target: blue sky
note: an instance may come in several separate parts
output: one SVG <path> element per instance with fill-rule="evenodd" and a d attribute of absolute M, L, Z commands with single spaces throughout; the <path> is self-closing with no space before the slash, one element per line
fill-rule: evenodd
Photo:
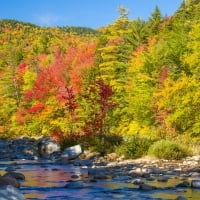
<path fill-rule="evenodd" d="M 0 19 L 14 19 L 26 22 L 28 22 L 43 26 L 82 26 L 94 28 L 98 28 L 114 22 L 118 18 L 119 14 L 117 8 L 121 5 L 125 6 L 129 11 L 129 19 L 135 19 L 139 17 L 145 20 L 150 16 L 156 5 L 159 7 L 163 15 L 172 15 L 179 7 L 182 1 L 183 0 L 0 0 Z"/>

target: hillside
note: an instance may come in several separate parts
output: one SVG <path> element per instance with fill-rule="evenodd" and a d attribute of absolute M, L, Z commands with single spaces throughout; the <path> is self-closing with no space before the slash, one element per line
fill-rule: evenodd
<path fill-rule="evenodd" d="M 184 2 L 173 16 L 163 17 L 157 6 L 147 21 L 141 19 L 131 20 L 122 12 L 119 17 L 114 23 L 102 28 L 97 31 L 86 27 L 40 27 L 32 24 L 11 20 L 0 20 L 0 133 L 0 137 L 39 136 L 48 135 L 66 143 L 74 139 L 82 138 L 88 144 L 98 147 L 103 137 L 108 144 L 108 151 L 112 151 L 115 146 L 120 143 L 121 139 L 132 137 L 136 135 L 155 141 L 168 138 L 186 143 L 190 141 L 195 143 L 200 138 L 200 83 L 199 79 L 200 67 L 200 42 L 199 38 L 200 28 L 200 1 L 190 0 Z"/>

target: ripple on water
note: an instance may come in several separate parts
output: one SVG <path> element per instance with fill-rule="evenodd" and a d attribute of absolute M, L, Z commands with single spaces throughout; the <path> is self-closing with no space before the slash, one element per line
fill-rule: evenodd
<path fill-rule="evenodd" d="M 180 180 L 175 178 L 170 178 L 168 182 L 164 182 L 150 181 L 145 181 L 146 184 L 152 185 L 161 188 L 156 190 L 148 191 L 143 191 L 139 190 L 137 186 L 131 183 L 127 183 L 123 180 L 114 180 L 110 179 L 106 180 L 98 180 L 95 182 L 86 182 L 87 169 L 83 169 L 69 165 L 60 165 L 55 163 L 49 162 L 36 162 L 24 161 L 20 162 L 17 161 L 13 162 L 0 162 L 0 174 L 4 174 L 9 167 L 14 168 L 18 172 L 25 174 L 26 180 L 21 183 L 21 190 L 25 197 L 30 200 L 65 200 L 63 199 L 78 200 L 82 199 L 91 200 L 100 200 L 123 199 L 130 200 L 134 199 L 141 200 L 151 200 L 155 199 L 159 200 L 164 200 L 175 199 L 179 196 L 194 200 L 199 200 L 200 194 L 200 190 L 191 190 L 190 188 L 186 188 L 183 190 L 177 190 L 174 186 L 181 182 Z M 65 187 L 68 181 L 81 181 L 82 176 L 84 178 L 83 182 L 84 182 L 83 186 L 78 189 L 69 188 Z M 89 188 L 84 186 L 89 184 Z"/>

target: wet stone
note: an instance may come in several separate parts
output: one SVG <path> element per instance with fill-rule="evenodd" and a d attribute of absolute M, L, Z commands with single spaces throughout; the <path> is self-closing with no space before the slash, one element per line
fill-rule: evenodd
<path fill-rule="evenodd" d="M 11 185 L 16 188 L 19 188 L 20 187 L 20 183 L 16 180 L 18 179 L 14 179 L 16 178 L 9 176 L 7 176 L 3 177 L 5 176 L 0 176 L 0 186 Z"/>
<path fill-rule="evenodd" d="M 200 179 L 195 179 L 191 181 L 191 187 L 193 188 L 200 189 Z"/>
<path fill-rule="evenodd" d="M 18 180 L 25 180 L 25 176 L 21 173 L 15 172 L 9 172 L 3 175 L 5 176 L 3 177 L 7 177 L 8 175 L 8 177 L 12 177 Z"/>
<path fill-rule="evenodd" d="M 168 182 L 168 178 L 165 176 L 159 176 L 157 179 L 158 182 Z"/>
<path fill-rule="evenodd" d="M 189 182 L 187 181 L 185 181 L 176 185 L 176 188 L 185 188 L 189 187 Z"/>
<path fill-rule="evenodd" d="M 70 176 L 72 177 L 70 178 L 74 179 L 78 179 L 79 177 L 79 176 L 75 174 Z"/>
<path fill-rule="evenodd" d="M 148 181 L 154 181 L 156 179 L 153 177 L 150 177 L 145 179 Z"/>
<path fill-rule="evenodd" d="M 135 185 L 139 185 L 144 184 L 144 181 L 141 179 L 135 179 L 130 182 L 133 183 Z"/>
<path fill-rule="evenodd" d="M 68 182 L 65 186 L 65 188 L 76 189 L 80 189 L 87 188 L 90 186 L 81 181 L 71 181 L 73 182 Z"/>
<path fill-rule="evenodd" d="M 1 186 L 0 189 L 0 199 L 3 200 L 25 200 L 25 198 L 21 192 L 16 188 L 10 185 L 5 185 L 7 186 Z"/>
<path fill-rule="evenodd" d="M 5 171 L 10 172 L 16 171 L 16 168 L 12 166 L 8 166 L 5 170 Z"/>
<path fill-rule="evenodd" d="M 183 193 L 181 192 L 186 192 L 186 190 L 182 188 L 178 188 L 177 190 L 176 188 L 176 192 Z"/>
<path fill-rule="evenodd" d="M 173 200 L 175 194 L 178 195 L 177 199 L 182 200 L 186 199 L 189 192 L 187 191 L 199 192 L 200 184 L 200 170 L 199 166 L 183 165 L 182 161 L 175 163 L 175 161 L 162 161 L 135 162 L 134 160 L 114 159 L 114 153 L 108 156 L 102 157 L 99 155 L 91 157 L 81 154 L 79 150 L 74 158 L 69 159 L 69 154 L 56 151 L 52 153 L 44 151 L 42 157 L 38 157 L 38 161 L 30 160 L 39 155 L 34 145 L 37 145 L 37 140 L 20 139 L 15 142 L 9 142 L 4 144 L 0 142 L 0 153 L 4 151 L 4 155 L 0 154 L 0 160 L 4 156 L 3 160 L 16 159 L 20 159 L 19 165 L 17 165 L 17 161 L 11 161 L 11 164 L 1 164 L 0 166 L 2 171 L 1 175 L 8 173 L 8 177 L 13 173 L 22 172 L 22 175 L 14 175 L 18 176 L 18 180 L 22 180 L 20 189 L 28 198 L 32 198 L 36 200 L 44 198 L 44 195 L 48 195 L 47 200 L 54 199 L 58 197 L 55 192 L 59 193 L 59 199 L 65 199 L 66 196 L 69 199 L 78 199 L 85 198 L 84 194 L 89 196 L 89 199 L 94 199 L 98 197 L 100 200 L 107 199 L 136 199 L 140 200 L 155 199 L 152 195 L 160 193 L 164 195 L 173 195 Z M 194 163 L 193 160 L 198 158 L 187 158 L 189 162 Z M 23 164 L 24 159 L 28 159 L 29 164 Z M 22 176 L 25 171 L 26 180 L 23 180 Z M 63 156 L 64 162 L 60 162 L 61 156 Z M 168 182 L 166 185 L 159 182 Z M 53 146 L 46 145 L 48 148 Z M 33 186 L 30 184 L 37 184 Z M 157 199 L 162 199 L 161 197 Z M 73 146 L 72 151 L 73 154 Z"/>
<path fill-rule="evenodd" d="M 189 175 L 193 178 L 200 178 L 200 172 L 193 172 Z"/>
<path fill-rule="evenodd" d="M 146 178 L 150 178 L 150 174 L 148 173 L 143 173 L 141 176 L 141 177 Z"/>
<path fill-rule="evenodd" d="M 157 187 L 146 184 L 140 184 L 139 187 L 140 190 L 145 190 L 150 191 L 148 190 L 153 190 L 157 189 Z"/>

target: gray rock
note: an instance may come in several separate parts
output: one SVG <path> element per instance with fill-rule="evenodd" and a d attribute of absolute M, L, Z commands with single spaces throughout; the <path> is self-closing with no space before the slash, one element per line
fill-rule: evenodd
<path fill-rule="evenodd" d="M 144 190 L 147 191 L 157 189 L 155 186 L 153 186 L 145 184 L 140 184 L 139 187 L 140 190 Z"/>
<path fill-rule="evenodd" d="M 16 178 L 9 176 L 7 176 L 3 177 L 5 176 L 0 176 L 0 186 L 11 185 L 14 187 L 19 188 L 20 187 L 20 183 L 18 182 Z"/>
<path fill-rule="evenodd" d="M 198 172 L 193 172 L 189 175 L 193 178 L 200 178 L 200 173 Z"/>
<path fill-rule="evenodd" d="M 74 165 L 77 166 L 92 166 L 92 161 L 89 159 L 84 159 L 82 160 L 78 158 L 75 160 L 74 161 Z"/>
<path fill-rule="evenodd" d="M 71 181 L 73 182 L 68 182 L 65 186 L 66 188 L 75 189 L 81 189 L 89 187 L 90 186 L 81 181 Z"/>
<path fill-rule="evenodd" d="M 25 198 L 21 192 L 16 188 L 10 185 L 5 185 L 7 186 L 1 186 L 0 189 L 0 199 L 3 200 L 25 200 Z"/>
<path fill-rule="evenodd" d="M 195 179 L 191 181 L 191 187 L 194 188 L 200 189 L 200 179 Z"/>
<path fill-rule="evenodd" d="M 168 182 L 168 178 L 164 176 L 159 176 L 157 179 L 158 182 Z"/>
<path fill-rule="evenodd" d="M 112 174 L 110 173 L 109 172 L 107 169 L 103 168 L 88 168 L 88 176 L 91 178 L 96 179 L 94 180 L 99 179 L 110 179 L 112 178 Z"/>
<path fill-rule="evenodd" d="M 64 158 L 68 159 L 69 160 L 77 158 L 78 156 L 82 154 L 82 150 L 80 145 L 76 145 L 65 149 L 61 155 L 61 159 Z"/>
<path fill-rule="evenodd" d="M 24 174 L 17 172 L 9 172 L 5 174 L 4 173 L 3 177 L 12 177 L 18 180 L 25 180 L 25 178 Z"/>
<path fill-rule="evenodd" d="M 88 175 L 91 176 L 101 175 L 105 175 L 107 172 L 108 171 L 104 168 L 88 168 Z"/>
<path fill-rule="evenodd" d="M 4 170 L 8 172 L 12 172 L 16 171 L 16 168 L 12 166 L 9 166 Z"/>
<path fill-rule="evenodd" d="M 135 179 L 132 181 L 130 182 L 133 183 L 135 185 L 140 185 L 144 184 L 144 181 L 142 179 L 138 178 L 139 179 Z"/>
<path fill-rule="evenodd" d="M 187 181 L 185 181 L 176 185 L 176 188 L 185 188 L 189 187 L 189 182 Z"/>
<path fill-rule="evenodd" d="M 49 155 L 55 152 L 59 152 L 60 150 L 60 146 L 56 141 L 51 139 L 52 138 L 47 137 L 40 139 L 38 142 L 38 151 L 40 155 L 40 156 L 44 156 Z"/>

